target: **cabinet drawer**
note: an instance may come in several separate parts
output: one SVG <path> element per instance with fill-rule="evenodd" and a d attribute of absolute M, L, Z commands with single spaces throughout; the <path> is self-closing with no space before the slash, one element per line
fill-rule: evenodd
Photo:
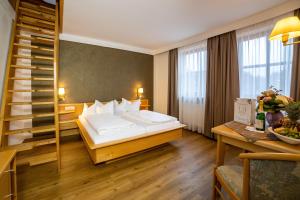
<path fill-rule="evenodd" d="M 65 122 L 60 122 L 60 123 L 59 127 L 61 131 L 62 130 L 77 129 L 78 127 L 78 126 L 76 122 L 77 121 L 67 121 Z"/>
<path fill-rule="evenodd" d="M 10 196 L 12 192 L 11 186 L 12 184 L 11 180 L 12 180 L 13 173 L 11 172 L 10 171 L 10 167 L 8 166 L 0 176 L 0 200 L 8 200 L 13 199 L 13 196 Z"/>

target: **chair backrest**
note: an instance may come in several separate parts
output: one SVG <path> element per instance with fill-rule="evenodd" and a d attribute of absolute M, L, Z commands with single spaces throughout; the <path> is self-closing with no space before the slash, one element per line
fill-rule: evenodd
<path fill-rule="evenodd" d="M 269 160 L 250 160 L 250 184 L 249 199 L 252 200 L 300 200 L 300 162 L 287 161 Z"/>

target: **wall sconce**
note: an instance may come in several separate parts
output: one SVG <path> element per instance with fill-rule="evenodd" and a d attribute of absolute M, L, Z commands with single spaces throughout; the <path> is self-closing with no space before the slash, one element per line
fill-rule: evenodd
<path fill-rule="evenodd" d="M 64 101 L 65 99 L 65 88 L 59 88 L 58 93 L 59 100 Z"/>
<path fill-rule="evenodd" d="M 140 97 L 140 100 L 144 92 L 143 88 L 138 88 L 137 91 L 137 95 L 139 99 Z"/>

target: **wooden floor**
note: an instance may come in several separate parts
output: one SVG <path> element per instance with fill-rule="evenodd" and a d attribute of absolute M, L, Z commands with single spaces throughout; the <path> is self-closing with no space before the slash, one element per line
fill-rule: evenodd
<path fill-rule="evenodd" d="M 64 199 L 77 199 L 90 200 L 95 199 L 99 200 L 103 199 L 108 200 L 112 199 L 117 200 L 121 199 L 130 200 L 166 200 L 170 199 L 175 200 L 179 199 L 194 200 L 211 199 L 212 187 L 212 172 L 215 160 L 216 146 L 215 142 L 197 134 L 185 130 L 183 139 L 164 146 L 107 164 L 93 165 L 84 146 L 82 141 L 77 139 L 65 142 L 61 145 L 62 157 L 62 170 L 60 176 L 56 171 L 56 163 L 52 163 L 33 167 L 18 167 L 18 194 L 20 200 Z M 226 161 L 231 162 L 241 162 L 235 158 L 240 151 L 238 149 L 228 148 L 229 155 Z"/>

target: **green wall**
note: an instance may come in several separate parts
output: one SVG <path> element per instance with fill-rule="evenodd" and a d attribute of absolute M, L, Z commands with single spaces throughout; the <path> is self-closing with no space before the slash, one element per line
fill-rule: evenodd
<path fill-rule="evenodd" d="M 119 99 L 123 97 L 128 99 L 132 99 L 136 98 L 136 91 L 138 87 L 144 87 L 144 97 L 150 99 L 151 105 L 153 102 L 153 56 L 145 54 L 97 46 L 66 41 L 60 41 L 60 58 L 59 81 L 59 86 L 65 88 L 66 92 L 66 99 L 64 103 L 87 102 L 91 102 L 97 99 L 101 101 L 108 101 L 112 99 Z"/>

